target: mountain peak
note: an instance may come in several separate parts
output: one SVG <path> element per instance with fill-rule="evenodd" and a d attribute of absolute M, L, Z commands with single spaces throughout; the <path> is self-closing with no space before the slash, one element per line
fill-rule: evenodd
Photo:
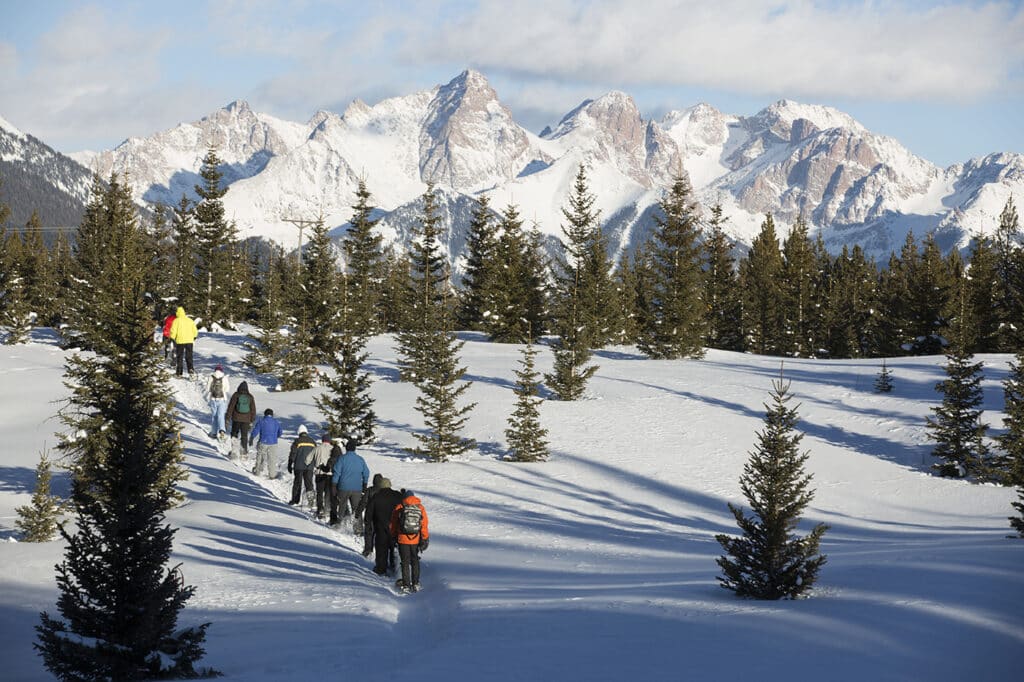
<path fill-rule="evenodd" d="M 27 137 L 21 131 L 12 124 L 2 117 L 0 117 L 0 128 L 13 135 L 17 137 L 22 138 Z"/>
<path fill-rule="evenodd" d="M 223 110 L 233 114 L 243 114 L 251 112 L 252 110 L 248 102 L 241 99 L 237 99 L 222 107 Z"/>

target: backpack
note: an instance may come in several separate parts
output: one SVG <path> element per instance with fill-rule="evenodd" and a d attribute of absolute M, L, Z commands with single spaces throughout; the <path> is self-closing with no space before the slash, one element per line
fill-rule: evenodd
<path fill-rule="evenodd" d="M 223 384 L 223 377 L 213 377 L 211 384 L 210 394 L 212 398 L 220 399 L 224 397 Z"/>
<path fill-rule="evenodd" d="M 248 414 L 251 409 L 251 397 L 247 394 L 239 394 L 235 406 L 235 411 L 240 414 Z"/>
<path fill-rule="evenodd" d="M 422 511 L 419 505 L 404 504 L 404 501 L 399 516 L 399 529 L 402 534 L 411 535 L 417 535 L 421 532 L 422 516 Z"/>

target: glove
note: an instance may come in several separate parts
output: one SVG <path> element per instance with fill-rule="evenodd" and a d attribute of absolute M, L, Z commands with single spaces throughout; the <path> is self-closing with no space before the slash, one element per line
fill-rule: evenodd
<path fill-rule="evenodd" d="M 331 469 L 325 465 L 318 465 L 318 470 L 326 474 L 327 473 L 331 473 Z"/>
<path fill-rule="evenodd" d="M 293 473 L 293 466 L 290 462 L 287 467 L 288 474 L 289 473 Z"/>
<path fill-rule="evenodd" d="M 420 539 L 418 546 L 419 552 L 422 553 L 426 551 L 429 545 L 429 538 L 424 537 Z"/>

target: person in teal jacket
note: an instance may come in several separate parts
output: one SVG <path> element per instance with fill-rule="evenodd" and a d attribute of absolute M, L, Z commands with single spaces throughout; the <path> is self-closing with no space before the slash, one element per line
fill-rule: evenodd
<path fill-rule="evenodd" d="M 335 463 L 332 476 L 332 483 L 338 492 L 340 515 L 342 519 L 352 516 L 354 517 L 360 501 L 369 481 L 370 473 L 365 460 L 355 452 L 357 445 L 356 441 L 350 439 L 346 444 L 344 454 L 339 457 Z"/>

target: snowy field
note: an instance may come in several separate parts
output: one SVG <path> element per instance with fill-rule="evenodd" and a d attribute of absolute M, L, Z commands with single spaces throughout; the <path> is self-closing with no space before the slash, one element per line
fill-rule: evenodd
<path fill-rule="evenodd" d="M 786 360 L 817 493 L 802 528 L 824 521 L 831 526 L 821 546 L 828 559 L 810 599 L 781 602 L 743 601 L 717 585 L 718 533 L 738 533 L 726 502 L 745 504 L 737 482 L 763 418 L 772 379 L 779 375 L 779 359 L 712 351 L 701 361 L 651 361 L 626 346 L 599 352 L 587 400 L 540 406 L 553 452 L 550 462 L 525 465 L 501 461 L 520 347 L 496 345 L 467 334 L 462 359 L 474 384 L 466 396 L 478 403 L 465 432 L 480 444 L 470 457 L 440 465 L 414 460 L 403 452 L 422 423 L 414 408 L 415 388 L 399 383 L 390 337 L 376 338 L 370 346 L 380 441 L 361 450 L 371 469 L 418 493 L 430 516 L 431 544 L 423 559 L 423 593 L 398 597 L 387 580 L 375 576 L 351 531 L 336 532 L 286 504 L 291 479 L 265 480 L 249 473 L 253 461 L 235 463 L 219 455 L 208 437 L 207 404 L 193 383 L 168 379 L 178 400 L 188 467 L 187 502 L 168 515 L 176 528 L 175 559 L 197 592 L 182 614 L 182 625 L 211 621 L 204 660 L 233 680 L 337 679 L 353 676 L 424 682 L 470 680 L 1018 680 L 1024 643 L 1024 540 L 1008 538 L 1013 489 L 934 478 L 924 418 L 939 399 L 933 385 L 943 376 L 944 357 L 891 359 L 896 391 L 886 396 L 872 392 L 879 362 Z M 0 413 L 4 442 L 0 479 L 0 679 L 16 681 L 50 679 L 32 648 L 39 610 L 57 611 L 53 565 L 62 558 L 63 543 L 16 543 L 14 508 L 29 502 L 39 451 L 54 444 L 65 356 L 51 336 L 38 331 L 29 345 L 0 347 Z M 311 391 L 274 394 L 270 379 L 244 371 L 241 334 L 202 335 L 196 347 L 198 370 L 224 364 L 234 386 L 247 378 L 259 410 L 274 408 L 290 442 L 301 423 L 317 438 L 321 422 Z M 986 420 L 1001 428 L 1002 390 L 1010 356 L 988 354 L 984 359 Z M 54 490 L 67 494 L 67 475 L 58 471 Z M 537 361 L 547 371 L 551 355 L 544 351 Z M 278 446 L 282 469 L 288 443 Z"/>

